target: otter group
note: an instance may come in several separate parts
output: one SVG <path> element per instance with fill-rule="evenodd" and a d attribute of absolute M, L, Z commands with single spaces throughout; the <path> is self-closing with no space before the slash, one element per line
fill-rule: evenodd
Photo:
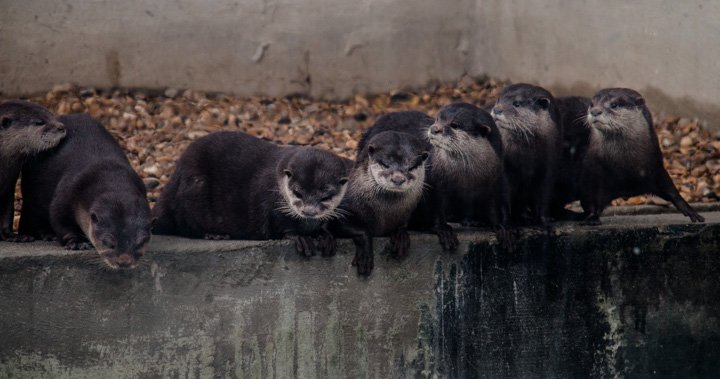
<path fill-rule="evenodd" d="M 616 88 L 601 90 L 592 97 L 554 97 L 546 89 L 525 83 L 505 86 L 496 102 L 483 108 L 467 103 L 454 103 L 441 108 L 435 118 L 416 111 L 391 112 L 379 118 L 360 140 L 355 162 L 312 147 L 279 146 L 240 132 L 216 132 L 193 142 L 181 156 L 174 173 L 150 212 L 143 185 L 115 140 L 96 119 L 83 115 L 52 116 L 50 112 L 32 103 L 16 101 L 0 104 L 0 161 L 1 241 L 26 242 L 35 238 L 56 239 L 68 249 L 95 248 L 110 267 L 135 267 L 152 233 L 211 239 L 292 239 L 299 254 L 331 256 L 336 252 L 336 237 L 352 238 L 357 248 L 353 263 L 360 275 L 369 275 L 374 268 L 373 237 L 389 235 L 391 252 L 399 258 L 409 254 L 409 229 L 437 233 L 442 249 L 457 250 L 459 240 L 449 222 L 492 228 L 502 248 L 512 251 L 518 226 L 548 226 L 554 220 L 578 220 L 587 225 L 599 225 L 601 213 L 614 198 L 653 194 L 669 201 L 694 223 L 705 221 L 679 194 L 666 170 L 648 109 L 641 95 L 632 89 Z M 15 185 L 21 170 L 24 201 L 18 235 L 12 232 L 12 203 Z M 583 214 L 567 211 L 566 205 L 579 199 Z"/>

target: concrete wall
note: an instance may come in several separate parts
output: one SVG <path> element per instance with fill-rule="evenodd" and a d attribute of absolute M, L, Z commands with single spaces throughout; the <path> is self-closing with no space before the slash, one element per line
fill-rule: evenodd
<path fill-rule="evenodd" d="M 0 378 L 339 378 L 610 377 L 715 377 L 720 371 L 720 259 L 719 250 L 720 213 L 706 213 L 707 223 L 688 225 L 682 215 L 607 217 L 603 227 L 560 226 L 556 237 L 527 231 L 514 254 L 499 252 L 489 233 L 465 230 L 460 233 L 461 247 L 457 254 L 441 253 L 435 235 L 413 235 L 410 256 L 400 262 L 378 253 L 375 272 L 368 278 L 358 277 L 350 264 L 354 248 L 349 240 L 340 241 L 340 253 L 333 258 L 299 258 L 290 242 L 204 241 L 155 236 L 142 266 L 130 271 L 112 271 L 97 263 L 96 252 L 68 252 L 51 243 L 13 244 L 0 241 Z M 376 246 L 383 247 L 388 239 L 378 239 Z"/>
<path fill-rule="evenodd" d="M 270 0 L 239 1 L 225 0 L 90 1 L 1 0 L 0 5 L 0 93 L 15 95 L 46 91 L 59 83 L 72 82 L 85 86 L 106 87 L 187 88 L 251 95 L 279 96 L 296 93 L 322 98 L 343 98 L 358 92 L 378 92 L 456 80 L 464 74 L 497 76 L 516 82 L 526 81 L 545 86 L 559 94 L 591 94 L 598 89 L 613 86 L 633 87 L 645 94 L 653 110 L 701 118 L 717 129 L 720 112 L 720 2 L 704 0 L 672 1 L 586 0 L 582 1 L 548 0 L 533 3 L 501 0 L 466 0 L 447 2 L 423 0 L 392 1 Z"/>

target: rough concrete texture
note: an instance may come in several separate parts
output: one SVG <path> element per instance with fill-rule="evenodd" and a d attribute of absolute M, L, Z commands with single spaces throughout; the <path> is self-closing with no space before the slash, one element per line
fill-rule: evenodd
<path fill-rule="evenodd" d="M 0 378 L 97 378 L 101 377 L 164 378 L 411 378 L 534 377 L 712 377 L 720 374 L 720 261 L 719 248 L 720 213 L 706 213 L 707 223 L 690 225 L 681 215 L 607 217 L 602 227 L 558 226 L 556 236 L 527 231 L 516 253 L 499 252 L 490 233 L 462 229 L 460 251 L 455 254 L 442 253 L 434 235 L 413 234 L 410 256 L 400 262 L 378 253 L 375 272 L 367 279 L 358 277 L 350 264 L 354 245 L 348 240 L 340 241 L 340 253 L 333 258 L 299 258 L 289 241 L 201 241 L 155 236 L 142 266 L 132 271 L 110 271 L 96 261 L 94 252 L 67 252 L 50 243 L 14 244 L 0 242 Z M 382 247 L 388 240 L 380 238 L 376 245 Z"/>
<path fill-rule="evenodd" d="M 10 95 L 44 92 L 63 82 L 99 87 L 188 88 L 252 96 L 302 94 L 320 98 L 343 98 L 359 92 L 373 93 L 456 80 L 464 74 L 497 76 L 517 82 L 526 81 L 544 86 L 560 94 L 590 95 L 600 88 L 618 86 L 635 88 L 645 95 L 652 110 L 704 119 L 709 127 L 719 129 L 720 107 L 715 99 L 720 98 L 720 3 L 706 0 L 670 1 L 591 0 L 579 2 L 552 0 L 522 3 L 499 0 L 419 1 L 367 0 L 363 1 L 289 0 L 236 1 L 232 0 L 83 1 L 3 0 L 0 15 L 0 92 Z"/>

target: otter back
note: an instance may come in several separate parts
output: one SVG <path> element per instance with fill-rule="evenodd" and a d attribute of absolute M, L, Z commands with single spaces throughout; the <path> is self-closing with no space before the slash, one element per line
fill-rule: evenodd
<path fill-rule="evenodd" d="M 83 114 L 61 116 L 57 118 L 67 128 L 67 136 L 57 147 L 39 155 L 24 165 L 22 175 L 23 207 L 20 223 L 20 232 L 47 239 L 55 234 L 62 245 L 69 249 L 84 249 L 94 246 L 110 268 L 134 267 L 144 252 L 145 246 L 150 238 L 150 212 L 143 182 L 133 170 L 126 156 L 115 140 L 96 119 Z"/>

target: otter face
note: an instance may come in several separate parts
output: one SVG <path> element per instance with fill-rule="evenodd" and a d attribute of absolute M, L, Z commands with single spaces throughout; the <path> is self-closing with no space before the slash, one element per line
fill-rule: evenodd
<path fill-rule="evenodd" d="M 151 237 L 151 219 L 149 207 L 144 199 L 139 198 L 127 203 L 114 200 L 101 198 L 91 206 L 90 211 L 82 215 L 78 215 L 78 220 L 86 235 L 107 265 L 114 269 L 125 268 L 135 268 L 139 260 L 144 254 L 146 246 Z"/>
<path fill-rule="evenodd" d="M 551 107 L 554 107 L 554 99 L 550 93 L 542 88 L 526 84 L 515 84 L 506 87 L 502 90 L 496 103 L 492 111 L 492 116 L 498 127 L 507 131 L 521 136 L 528 140 L 535 135 L 537 126 L 550 124 L 554 124 L 550 113 Z"/>
<path fill-rule="evenodd" d="M 279 210 L 293 218 L 325 221 L 339 216 L 337 208 L 346 193 L 348 179 L 345 167 L 341 159 L 329 152 L 307 147 L 300 149 L 289 162 L 287 166 L 280 171 L 278 184 L 282 198 Z"/>
<path fill-rule="evenodd" d="M 0 104 L 0 132 L 2 136 L 0 140 L 0 153 L 9 153 L 24 156 L 35 154 L 41 151 L 49 149 L 57 145 L 66 135 L 66 131 L 63 125 L 55 119 L 53 114 L 46 109 L 34 103 L 18 100 L 13 100 Z"/>
<path fill-rule="evenodd" d="M 368 172 L 375 183 L 375 187 L 385 191 L 394 192 L 405 192 L 423 187 L 425 176 L 425 161 L 430 154 L 423 149 L 422 143 L 414 137 L 408 134 L 391 132 L 383 132 L 370 139 L 367 147 L 368 157 Z"/>
<path fill-rule="evenodd" d="M 486 138 L 492 131 L 495 125 L 491 116 L 485 111 L 471 104 L 463 103 L 455 103 L 444 107 L 440 110 L 434 123 L 428 128 L 427 136 L 431 144 L 440 149 L 444 150 L 451 155 L 463 155 L 472 150 L 476 146 L 478 138 Z"/>
<path fill-rule="evenodd" d="M 615 88 L 600 90 L 591 100 L 591 104 L 588 110 L 587 119 L 588 125 L 603 133 L 622 133 L 635 126 L 644 129 L 648 121 L 645 118 L 643 112 L 645 108 L 645 102 L 641 95 L 632 89 Z"/>

